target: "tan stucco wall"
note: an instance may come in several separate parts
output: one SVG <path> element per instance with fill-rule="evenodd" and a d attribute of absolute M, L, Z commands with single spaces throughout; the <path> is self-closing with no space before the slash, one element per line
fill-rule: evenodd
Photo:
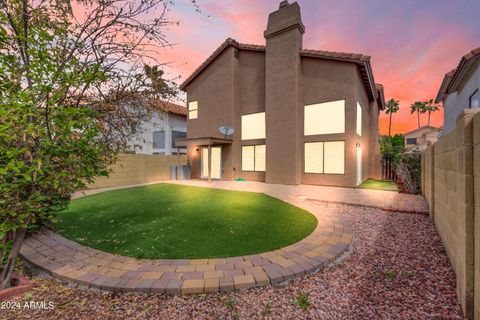
<path fill-rule="evenodd" d="M 431 208 L 431 216 L 437 228 L 457 278 L 457 293 L 467 319 L 480 319 L 479 309 L 480 293 L 480 194 L 479 174 L 480 170 L 480 112 L 473 110 L 466 110 L 457 119 L 456 128 L 425 151 L 422 159 L 424 170 L 422 185 L 424 194 Z"/>
<path fill-rule="evenodd" d="M 112 171 L 109 177 L 100 177 L 96 179 L 94 184 L 87 186 L 90 189 L 140 184 L 168 180 L 171 178 L 171 166 L 176 165 L 178 160 L 176 155 L 154 155 L 132 154 L 120 154 L 117 162 L 110 168 Z M 186 155 L 180 155 L 180 164 L 186 164 L 187 160 Z"/>
<path fill-rule="evenodd" d="M 300 137 L 301 182 L 305 184 L 314 184 L 327 185 L 346 186 L 355 187 L 355 178 L 356 144 L 358 136 L 356 134 L 356 82 L 357 70 L 354 64 L 309 58 L 302 58 L 302 91 L 303 101 L 299 113 L 300 125 L 302 134 Z M 316 141 L 345 141 L 345 172 L 343 175 L 337 174 L 314 174 L 304 173 L 304 142 L 315 142 Z M 345 100 L 345 133 L 304 136 L 303 134 L 304 126 L 303 122 L 304 118 L 304 106 L 312 104 L 334 101 L 337 100 Z M 365 108 L 369 105 L 364 102 Z M 366 131 L 364 126 L 361 131 Z"/>

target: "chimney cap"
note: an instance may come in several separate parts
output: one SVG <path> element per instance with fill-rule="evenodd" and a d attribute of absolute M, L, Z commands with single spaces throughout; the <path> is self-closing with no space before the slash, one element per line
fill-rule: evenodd
<path fill-rule="evenodd" d="M 297 2 L 290 3 L 287 1 L 282 1 L 278 10 L 269 14 L 267 28 L 264 33 L 264 37 L 267 39 L 283 32 L 291 30 L 295 28 L 299 30 L 302 35 L 305 31 L 305 28 L 302 22 L 301 17 L 301 12 L 300 7 Z"/>
<path fill-rule="evenodd" d="M 289 4 L 288 0 L 285 0 L 281 2 L 279 6 L 279 10 L 280 9 L 289 5 Z"/>

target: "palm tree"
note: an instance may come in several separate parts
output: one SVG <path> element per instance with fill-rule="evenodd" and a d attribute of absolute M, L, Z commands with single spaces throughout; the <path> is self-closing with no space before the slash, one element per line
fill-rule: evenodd
<path fill-rule="evenodd" d="M 438 105 L 435 105 L 433 99 L 431 99 L 423 103 L 425 103 L 425 111 L 423 112 L 428 112 L 428 126 L 430 126 L 430 123 L 431 113 L 434 112 L 438 111 L 439 109 Z"/>
<path fill-rule="evenodd" d="M 420 113 L 425 113 L 426 111 L 425 106 L 425 102 L 417 101 L 410 105 L 411 113 L 412 114 L 416 112 L 417 112 L 418 128 L 420 128 Z"/>
<path fill-rule="evenodd" d="M 389 129 L 388 136 L 391 137 L 391 130 L 392 118 L 392 114 L 396 113 L 399 109 L 399 101 L 392 98 L 387 103 L 385 112 L 390 115 L 389 120 Z"/>

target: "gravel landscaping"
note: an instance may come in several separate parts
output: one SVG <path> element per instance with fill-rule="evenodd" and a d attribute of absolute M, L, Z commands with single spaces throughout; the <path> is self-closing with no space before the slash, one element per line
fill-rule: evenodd
<path fill-rule="evenodd" d="M 232 293 L 185 296 L 175 296 L 132 294 L 116 296 L 107 293 L 70 287 L 51 279 L 37 279 L 38 285 L 32 292 L 12 300 L 23 304 L 27 301 L 51 301 L 55 304 L 53 310 L 32 310 L 24 308 L 0 311 L 1 319 L 118 319 L 122 318 L 135 319 L 331 319 L 464 319 L 456 297 L 454 274 L 435 228 L 426 215 L 385 212 L 379 209 L 330 204 L 317 204 L 329 208 L 350 219 L 354 227 L 354 253 L 336 266 L 280 287 L 269 286 Z"/>

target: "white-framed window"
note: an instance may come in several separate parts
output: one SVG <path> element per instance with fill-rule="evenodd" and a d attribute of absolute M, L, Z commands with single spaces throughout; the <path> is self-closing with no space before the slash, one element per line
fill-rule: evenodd
<path fill-rule="evenodd" d="M 356 122 L 356 131 L 357 135 L 361 136 L 362 134 L 362 108 L 358 101 L 357 103 L 357 107 Z"/>
<path fill-rule="evenodd" d="M 304 166 L 305 164 L 304 173 L 337 174 L 344 174 L 345 164 L 345 141 L 329 141 L 327 142 L 308 142 L 304 144 Z"/>
<path fill-rule="evenodd" d="M 477 90 L 475 90 L 473 94 L 469 97 L 469 108 L 476 108 L 480 107 L 480 92 L 478 88 Z"/>
<path fill-rule="evenodd" d="M 252 145 L 250 146 L 242 146 L 242 171 L 265 171 L 266 155 L 266 150 L 265 145 Z"/>
<path fill-rule="evenodd" d="M 241 116 L 241 139 L 244 140 L 261 139 L 265 139 L 266 134 L 265 119 L 265 112 L 256 113 Z"/>
<path fill-rule="evenodd" d="M 156 149 L 165 149 L 166 145 L 166 134 L 164 130 L 160 131 L 154 131 L 153 134 L 153 148 Z"/>
<path fill-rule="evenodd" d="M 304 136 L 313 135 L 328 134 L 345 133 L 345 99 L 336 101 L 307 105 L 304 108 Z"/>
<path fill-rule="evenodd" d="M 189 119 L 197 119 L 198 117 L 198 101 L 192 101 L 188 103 L 188 111 Z"/>
<path fill-rule="evenodd" d="M 330 141 L 324 143 L 324 173 L 329 174 L 344 174 L 345 160 L 345 141 Z"/>
<path fill-rule="evenodd" d="M 305 173 L 323 173 L 323 169 L 324 143 L 322 142 L 311 142 L 309 143 L 305 143 L 304 147 L 305 147 L 304 157 L 305 167 Z"/>

